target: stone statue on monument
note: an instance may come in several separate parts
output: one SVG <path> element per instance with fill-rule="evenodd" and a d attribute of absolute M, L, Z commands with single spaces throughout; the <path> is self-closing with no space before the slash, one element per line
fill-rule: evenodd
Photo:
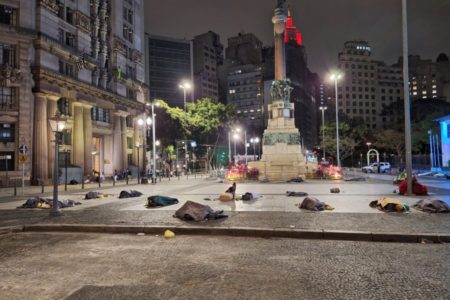
<path fill-rule="evenodd" d="M 285 103 L 290 103 L 290 95 L 293 88 L 290 85 L 290 81 L 291 80 L 288 79 L 284 80 L 276 80 L 272 82 L 271 91 L 272 102 L 281 101 Z"/>
<path fill-rule="evenodd" d="M 277 8 L 284 8 L 285 6 L 285 4 L 286 0 L 277 0 Z"/>

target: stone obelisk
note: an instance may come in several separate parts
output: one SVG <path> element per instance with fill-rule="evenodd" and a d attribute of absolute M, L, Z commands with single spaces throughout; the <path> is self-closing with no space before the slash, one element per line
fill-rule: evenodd
<path fill-rule="evenodd" d="M 285 5 L 285 0 L 279 0 L 272 19 L 274 26 L 275 68 L 275 79 L 272 84 L 271 89 L 271 94 L 272 102 L 268 107 L 269 118 L 268 122 L 268 126 L 264 133 L 263 142 L 263 153 L 260 161 L 249 163 L 249 166 L 258 168 L 260 174 L 258 180 L 267 180 L 274 182 L 285 181 L 294 177 L 306 177 L 316 171 L 317 167 L 317 163 L 313 162 L 307 162 L 303 153 L 300 141 L 300 131 L 295 127 L 294 112 L 294 105 L 290 101 L 290 96 L 292 89 L 289 81 L 286 77 L 285 45 L 284 38 L 287 17 Z"/>

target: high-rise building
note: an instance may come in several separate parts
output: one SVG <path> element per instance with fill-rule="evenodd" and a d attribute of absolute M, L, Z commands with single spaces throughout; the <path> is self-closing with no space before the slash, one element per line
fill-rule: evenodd
<path fill-rule="evenodd" d="M 22 0 L 0 5 L 0 82 L 0 107 L 0 155 L 11 157 L 8 163 L 9 175 L 18 177 L 23 162 L 27 179 L 47 181 L 54 176 L 54 136 L 49 125 L 49 120 L 58 110 L 68 121 L 63 134 L 60 157 L 63 162 L 66 158 L 77 177 L 92 174 L 92 169 L 107 174 L 138 164 L 136 150 L 133 146 L 139 139 L 135 116 L 142 111 L 147 89 L 144 83 L 144 62 L 143 0 L 45 0 Z M 21 145 L 27 146 L 29 155 L 25 158 L 19 155 L 18 150 Z M 0 164 L 2 176 L 7 164 Z"/>
<path fill-rule="evenodd" d="M 149 87 L 151 99 L 161 99 L 167 102 L 171 106 L 184 108 L 184 92 L 179 87 L 182 82 L 189 82 L 192 87 L 193 80 L 193 46 L 192 41 L 181 39 L 177 39 L 153 35 L 145 33 L 146 59 L 146 81 Z M 186 102 L 193 101 L 194 90 L 198 87 L 194 87 L 186 91 Z"/>
<path fill-rule="evenodd" d="M 343 73 L 343 77 L 338 83 L 338 99 L 339 111 L 352 118 L 359 118 L 369 127 L 374 129 L 382 128 L 389 125 L 389 123 L 397 121 L 400 116 L 393 114 L 389 114 L 388 110 L 391 105 L 403 99 L 403 84 L 402 67 L 394 65 L 390 66 L 381 61 L 377 61 L 372 58 L 372 49 L 367 41 L 349 41 L 344 44 L 344 49 L 338 56 L 338 69 Z"/>
<path fill-rule="evenodd" d="M 448 56 L 445 54 L 440 54 L 436 61 L 429 59 L 423 59 L 418 55 L 409 55 L 409 70 L 410 92 L 411 100 L 426 99 L 437 99 L 446 101 L 450 101 L 450 62 Z M 402 57 L 400 57 L 397 65 L 402 66 Z"/>
<path fill-rule="evenodd" d="M 228 69 L 227 81 L 228 85 L 228 93 L 227 102 L 234 105 L 236 109 L 237 117 L 240 123 L 246 126 L 249 131 L 254 132 L 262 130 L 264 123 L 263 116 L 264 112 L 263 105 L 263 70 L 261 65 L 251 65 L 239 65 L 233 66 Z"/>
<path fill-rule="evenodd" d="M 236 36 L 228 39 L 228 46 L 226 49 L 226 59 L 238 62 L 243 65 L 248 65 L 250 64 L 257 65 L 262 63 L 262 43 L 254 34 L 250 33 L 240 33 Z"/>
<path fill-rule="evenodd" d="M 227 103 L 235 105 L 237 116 L 237 121 L 248 128 L 246 129 L 253 134 L 262 134 L 264 123 L 263 117 L 264 111 L 263 102 L 264 98 L 263 93 L 264 86 L 263 81 L 263 76 L 264 70 L 262 62 L 262 42 L 252 33 L 244 34 L 240 33 L 235 37 L 228 38 L 228 47 L 226 50 L 226 58 L 224 64 L 220 68 L 220 85 L 223 90 L 222 97 L 226 99 Z"/>
<path fill-rule="evenodd" d="M 223 65 L 223 46 L 220 42 L 220 36 L 212 31 L 208 31 L 208 32 L 194 37 L 193 41 L 194 65 L 194 99 L 199 99 L 207 97 L 216 100 L 220 99 L 219 98 L 218 66 Z"/>

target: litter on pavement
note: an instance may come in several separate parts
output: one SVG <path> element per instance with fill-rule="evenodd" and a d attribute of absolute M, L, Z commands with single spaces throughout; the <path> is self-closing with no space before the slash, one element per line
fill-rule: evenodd
<path fill-rule="evenodd" d="M 445 202 L 441 200 L 423 199 L 424 200 L 420 200 L 413 205 L 412 207 L 418 210 L 431 213 L 450 213 L 450 209 L 449 205 Z"/>
<path fill-rule="evenodd" d="M 164 235 L 165 238 L 171 238 L 175 237 L 175 233 L 173 231 L 169 230 L 165 230 Z"/>
<path fill-rule="evenodd" d="M 172 205 L 179 203 L 178 199 L 170 197 L 165 196 L 155 195 L 156 196 L 151 196 L 147 198 L 147 201 L 145 205 L 148 208 L 162 207 Z"/>
<path fill-rule="evenodd" d="M 332 188 L 330 189 L 330 193 L 340 193 L 340 189 L 337 187 Z"/>
<path fill-rule="evenodd" d="M 176 211 L 174 217 L 177 217 L 183 220 L 203 221 L 207 220 L 225 218 L 229 216 L 223 214 L 223 210 L 215 211 L 209 206 L 198 203 L 191 201 L 187 201 L 183 206 Z"/>

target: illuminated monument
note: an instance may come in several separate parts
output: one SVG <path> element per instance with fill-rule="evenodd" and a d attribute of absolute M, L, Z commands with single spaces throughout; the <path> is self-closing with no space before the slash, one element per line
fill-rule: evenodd
<path fill-rule="evenodd" d="M 286 22 L 287 18 L 285 6 L 285 0 L 279 0 L 272 19 L 274 26 L 275 66 L 275 79 L 272 84 L 271 89 L 271 94 L 272 102 L 268 107 L 269 117 L 268 126 L 264 133 L 263 142 L 263 154 L 260 161 L 249 163 L 249 166 L 258 168 L 260 173 L 259 180 L 267 179 L 272 182 L 281 181 L 285 181 L 297 176 L 304 177 L 314 173 L 317 168 L 317 163 L 313 162 L 307 162 L 302 150 L 301 141 L 299 130 L 295 127 L 294 110 L 294 106 L 290 101 L 291 88 L 289 79 L 286 78 L 285 47 Z"/>

